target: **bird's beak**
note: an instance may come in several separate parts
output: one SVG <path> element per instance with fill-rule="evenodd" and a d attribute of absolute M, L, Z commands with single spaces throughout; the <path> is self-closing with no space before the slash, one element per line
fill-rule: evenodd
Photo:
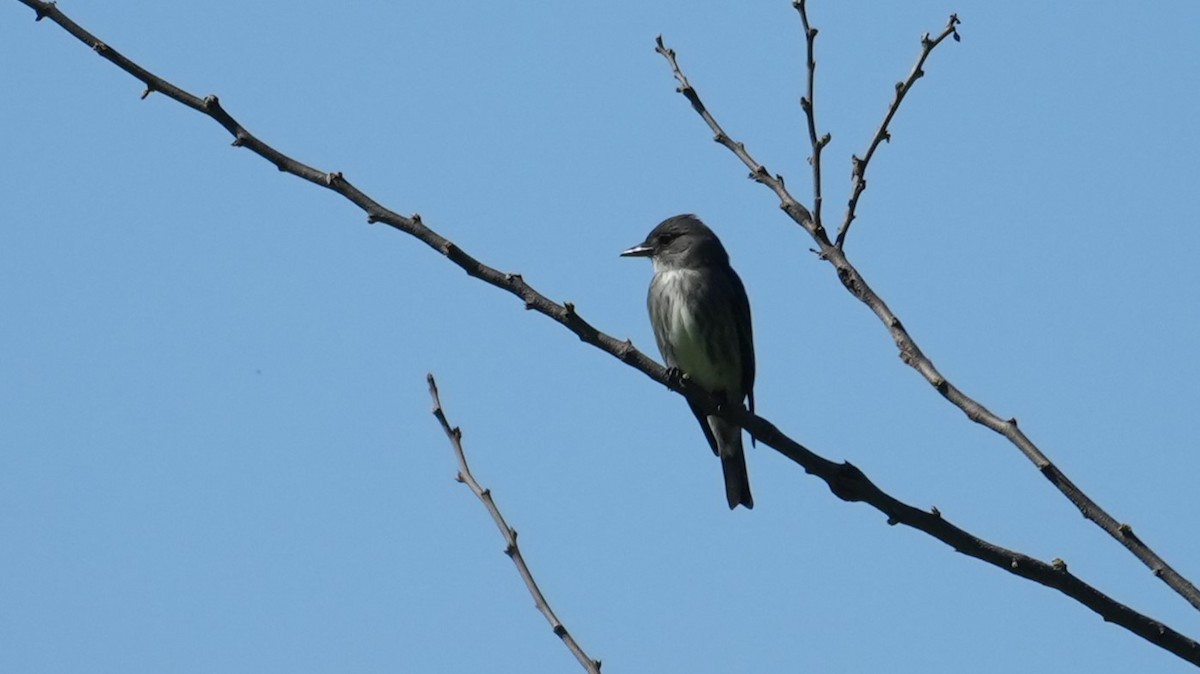
<path fill-rule="evenodd" d="M 620 253 L 620 256 L 627 257 L 649 257 L 653 255 L 653 248 L 643 243 L 628 249 Z"/>

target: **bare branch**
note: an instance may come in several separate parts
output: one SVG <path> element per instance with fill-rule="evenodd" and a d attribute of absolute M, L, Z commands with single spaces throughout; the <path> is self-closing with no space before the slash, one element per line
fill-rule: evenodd
<path fill-rule="evenodd" d="M 452 445 L 459 465 L 457 480 L 467 485 L 486 508 L 505 539 L 506 547 L 504 552 L 512 560 L 534 600 L 537 608 L 549 622 L 554 633 L 559 637 L 585 670 L 592 674 L 600 674 L 601 662 L 590 658 L 558 618 L 543 595 L 522 555 L 517 540 L 517 531 L 509 526 L 492 497 L 490 489 L 483 488 L 474 477 L 467 462 L 462 444 L 462 433 L 459 427 L 451 427 L 443 410 L 434 376 L 430 373 L 426 377 L 433 403 L 432 412 L 440 423 Z"/>
<path fill-rule="evenodd" d="M 895 85 L 895 96 L 867 151 L 863 157 L 852 156 L 852 192 L 844 219 L 837 233 L 835 244 L 839 249 L 843 248 L 848 231 L 854 219 L 859 198 L 867 186 L 866 171 L 870 161 L 881 143 L 890 140 L 889 124 L 897 112 L 904 98 L 918 79 L 924 75 L 923 66 L 930 53 L 945 39 L 952 34 L 955 41 L 961 40 L 955 28 L 960 22 L 956 14 L 951 14 L 945 29 L 935 38 L 931 38 L 929 32 L 922 37 L 922 49 L 917 61 L 907 78 Z"/>
<path fill-rule="evenodd" d="M 665 48 L 661 34 L 656 39 L 656 51 L 665 57 L 672 68 L 679 86 L 675 89 L 687 98 L 696 112 L 703 118 L 714 134 L 714 140 L 733 152 L 750 170 L 749 178 L 766 186 L 773 190 L 781 200 L 781 207 L 814 237 L 828 245 L 829 241 L 823 227 L 806 207 L 792 197 L 785 188 L 783 178 L 777 175 L 772 177 L 765 167 L 757 162 L 746 150 L 743 143 L 733 141 L 723 130 L 706 108 L 695 89 L 691 85 L 678 66 L 674 50 Z"/>
<path fill-rule="evenodd" d="M 969 419 L 1003 436 L 1019 449 L 1056 488 L 1090 520 L 1123 545 L 1159 578 L 1194 607 L 1200 609 L 1200 591 L 1134 534 L 1128 524 L 1119 523 L 1076 485 L 1019 429 L 1015 418 L 1002 419 L 952 384 L 936 368 L 880 296 L 875 293 L 845 255 L 841 247 L 831 244 L 824 229 L 815 225 L 809 211 L 788 192 L 781 179 L 772 179 L 764 173 L 760 181 L 772 189 L 780 199 L 782 209 L 816 241 L 819 257 L 832 265 L 844 287 L 870 309 L 884 325 L 897 345 L 902 361 L 920 373 L 940 394 L 965 413 Z M 674 51 L 664 47 L 661 35 L 657 40 L 657 51 L 667 59 L 677 81 L 684 83 L 680 89 L 711 128 L 721 129 L 711 114 L 700 102 L 699 96 L 680 69 Z M 733 141 L 721 130 L 720 139 L 744 164 L 753 162 L 743 143 Z"/>
<path fill-rule="evenodd" d="M 1118 625 L 1189 662 L 1200 665 L 1200 644 L 1163 624 L 1116 601 L 1066 571 L 1064 564 L 1049 564 L 980 539 L 947 522 L 936 509 L 928 513 L 884 493 L 856 467 L 848 463 L 835 463 L 814 453 L 782 433 L 772 423 L 737 406 L 721 405 L 722 401 L 679 377 L 672 377 L 666 369 L 635 348 L 628 340 L 620 341 L 596 329 L 580 317 L 571 303 L 557 304 L 527 285 L 519 275 L 503 273 L 480 262 L 423 224 L 419 216 L 406 217 L 385 208 L 351 185 L 339 172 L 320 172 L 281 153 L 253 136 L 217 104 L 215 95 L 201 100 L 150 73 L 107 47 L 100 53 L 148 86 L 213 118 L 236 137 L 233 145 L 250 149 L 280 169 L 338 193 L 365 211 L 369 222 L 383 222 L 418 239 L 473 276 L 523 300 L 525 307 L 552 318 L 584 341 L 604 351 L 697 404 L 703 411 L 735 421 L 762 443 L 775 449 L 826 483 L 837 498 L 869 504 L 887 516 L 889 524 L 902 524 L 928 534 L 964 554 L 1054 589 L 1092 609 L 1104 619 Z M 779 177 L 771 178 L 764 169 L 751 175 L 779 193 L 784 209 L 819 242 L 822 257 L 834 264 L 848 289 L 856 286 L 876 303 L 867 305 L 887 310 L 821 230 L 816 228 L 807 209 L 789 195 Z M 36 10 L 40 19 L 47 16 L 90 47 L 99 41 L 63 15 L 53 4 L 34 0 L 18 0 Z M 674 62 L 674 52 L 663 47 L 659 39 L 659 50 L 672 64 L 695 109 L 719 130 Z M 717 138 L 751 167 L 757 166 L 739 143 L 733 143 L 721 131 Z M 888 328 L 902 331 L 898 320 Z"/>
<path fill-rule="evenodd" d="M 801 105 L 805 113 L 811 148 L 810 162 L 813 179 L 813 204 L 812 215 L 817 227 L 822 227 L 822 203 L 821 152 L 832 139 L 828 133 L 818 138 L 815 117 L 815 77 L 816 65 L 814 57 L 815 41 L 818 32 L 816 28 L 811 27 L 807 13 L 806 0 L 794 0 L 793 6 L 799 13 L 805 34 L 806 44 L 807 94 L 801 100 Z"/>

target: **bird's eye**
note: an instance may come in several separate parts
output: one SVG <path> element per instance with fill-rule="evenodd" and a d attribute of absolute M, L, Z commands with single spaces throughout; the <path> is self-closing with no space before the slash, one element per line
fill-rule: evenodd
<path fill-rule="evenodd" d="M 677 237 L 677 234 L 673 233 L 663 233 L 658 236 L 658 242 L 661 246 L 669 243 Z"/>

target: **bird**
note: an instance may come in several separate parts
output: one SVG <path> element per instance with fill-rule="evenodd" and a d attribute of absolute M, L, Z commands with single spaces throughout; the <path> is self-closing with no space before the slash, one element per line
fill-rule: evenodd
<path fill-rule="evenodd" d="M 743 283 L 730 264 L 728 254 L 716 234 L 695 215 L 685 214 L 668 218 L 657 225 L 641 243 L 620 253 L 624 257 L 650 257 L 655 272 L 646 299 L 656 343 L 667 367 L 676 370 L 726 402 L 739 405 L 748 398 L 748 411 L 754 412 L 755 360 L 750 305 Z M 742 429 L 734 423 L 705 412 L 689 400 L 689 407 L 698 420 L 708 444 L 721 461 L 728 505 L 731 510 L 739 505 L 754 508 L 742 441 Z"/>

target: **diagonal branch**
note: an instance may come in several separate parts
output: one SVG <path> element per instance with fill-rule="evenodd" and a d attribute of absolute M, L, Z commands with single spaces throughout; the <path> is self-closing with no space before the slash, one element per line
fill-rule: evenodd
<path fill-rule="evenodd" d="M 817 225 L 822 225 L 822 202 L 821 152 L 831 140 L 831 136 L 827 133 L 818 138 L 815 117 L 815 77 L 816 65 L 814 56 L 815 42 L 818 30 L 810 25 L 808 17 L 806 0 L 794 0 L 793 5 L 800 16 L 806 39 L 807 93 L 801 99 L 801 105 L 805 113 L 811 148 L 809 160 L 812 169 L 813 185 L 813 219 Z"/>
<path fill-rule="evenodd" d="M 676 376 L 635 348 L 629 340 L 620 341 L 596 329 L 580 317 L 571 303 L 556 304 L 524 282 L 520 275 L 504 273 L 486 265 L 423 224 L 419 216 L 407 217 L 385 208 L 350 184 L 339 172 L 323 172 L 296 161 L 253 136 L 219 106 L 214 95 L 202 99 L 184 91 L 141 68 L 103 44 L 61 13 L 53 4 L 32 0 L 17 0 L 37 10 L 38 18 L 48 17 L 109 60 L 144 83 L 149 91 L 158 91 L 213 118 L 235 137 L 234 145 L 250 149 L 282 170 L 334 191 L 367 212 L 369 222 L 381 222 L 410 235 L 444 255 L 470 275 L 522 299 L 526 309 L 541 313 L 562 325 L 582 340 L 600 349 L 692 401 L 708 413 L 722 416 L 742 426 L 755 438 L 773 448 L 825 482 L 835 496 L 847 501 L 867 503 L 887 516 L 889 525 L 901 524 L 930 535 L 963 554 L 1054 589 L 1090 608 L 1104 619 L 1118 625 L 1189 662 L 1200 665 L 1200 644 L 1163 624 L 1120 603 L 1070 573 L 1058 559 L 1050 563 L 989 543 L 946 521 L 936 509 L 929 513 L 896 499 L 879 489 L 854 465 L 826 460 L 783 434 L 769 421 L 736 406 L 720 406 L 720 400 Z M 836 265 L 844 265 L 853 274 L 843 277 L 843 284 L 857 283 L 870 292 L 844 257 L 815 226 L 806 208 L 790 196 L 779 179 L 761 167 L 750 176 L 772 187 L 780 197 L 786 210 L 819 241 L 822 256 Z M 721 133 L 716 139 L 742 155 L 751 167 L 758 166 L 739 143 L 734 143 Z M 698 111 L 704 110 L 699 98 L 677 71 L 682 90 L 687 89 Z M 659 47 L 673 63 L 674 53 L 662 47 L 660 38 Z"/>
<path fill-rule="evenodd" d="M 678 84 L 677 91 L 687 98 L 696 112 L 702 117 L 714 134 L 713 140 L 733 152 L 750 170 L 749 178 L 772 189 L 781 200 L 781 207 L 796 221 L 808 230 L 813 237 L 829 246 L 829 240 L 822 225 L 804 205 L 794 199 L 784 186 L 783 178 L 779 175 L 771 176 L 769 171 L 750 156 L 743 143 L 735 142 L 721 127 L 709 112 L 696 91 L 676 64 L 674 51 L 665 47 L 660 34 L 656 39 L 656 51 L 664 56 L 671 65 Z M 24 2 L 33 0 L 19 0 Z"/>
<path fill-rule="evenodd" d="M 859 198 L 867 186 L 866 171 L 870 161 L 880 144 L 885 141 L 890 141 L 890 132 L 888 127 L 898 110 L 904 98 L 918 79 L 924 75 L 923 66 L 931 52 L 945 39 L 952 35 L 955 41 L 961 40 L 955 28 L 960 22 L 956 14 L 951 14 L 946 26 L 936 38 L 931 38 L 929 32 L 922 37 L 922 49 L 917 61 L 907 78 L 895 85 L 895 96 L 872 140 L 866 153 L 862 158 L 852 155 L 852 192 L 844 219 L 837 233 L 835 244 L 839 249 L 843 248 L 848 231 L 854 219 Z"/>
<path fill-rule="evenodd" d="M 1118 522 L 1068 478 L 1019 428 L 1015 418 L 1004 420 L 956 387 L 940 373 L 880 296 L 875 293 L 845 255 L 843 249 L 831 243 L 824 228 L 814 221 L 809 211 L 788 192 L 781 176 L 772 177 L 746 150 L 744 144 L 734 141 L 723 131 L 680 69 L 674 50 L 665 48 L 659 35 L 656 50 L 666 58 L 680 87 L 676 90 L 685 95 L 710 128 L 718 133 L 716 140 L 727 147 L 752 170 L 751 178 L 767 186 L 779 197 L 781 208 L 816 241 L 818 257 L 832 264 L 844 287 L 864 304 L 880 319 L 898 347 L 902 361 L 920 373 L 940 394 L 966 414 L 969 419 L 1003 436 L 1016 446 L 1055 487 L 1090 520 L 1124 546 L 1159 578 L 1194 607 L 1200 609 L 1200 591 L 1134 534 L 1130 525 Z"/>
<path fill-rule="evenodd" d="M 549 622 L 555 634 L 559 637 L 585 670 L 591 674 L 600 674 L 601 662 L 590 658 L 558 618 L 544 597 L 524 559 L 517 542 L 518 532 L 509 526 L 492 497 L 490 489 L 483 488 L 475 479 L 468 465 L 462 444 L 462 433 L 459 427 L 451 427 L 443 410 L 434 376 L 430 373 L 426 377 L 433 403 L 432 412 L 440 423 L 452 445 L 459 465 L 457 480 L 467 485 L 486 508 L 505 539 L 505 553 L 513 562 L 535 602 L 537 608 Z"/>

